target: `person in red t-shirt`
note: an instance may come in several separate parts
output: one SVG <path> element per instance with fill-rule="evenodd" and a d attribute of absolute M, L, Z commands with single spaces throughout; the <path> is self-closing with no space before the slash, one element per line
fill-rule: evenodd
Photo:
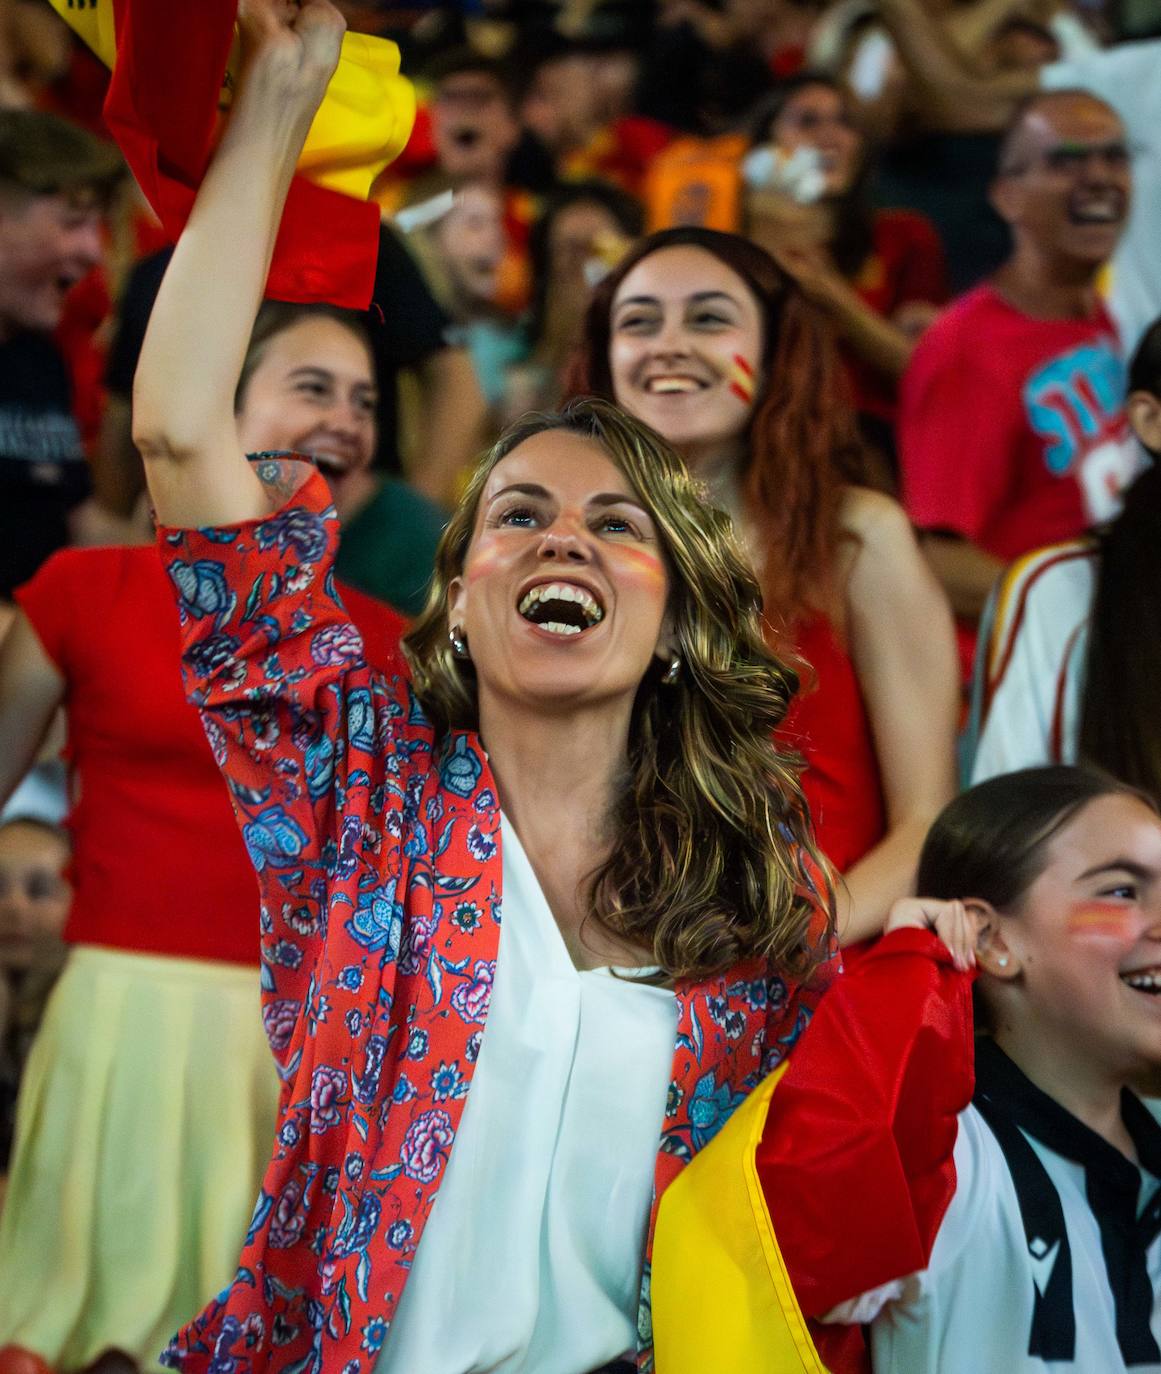
<path fill-rule="evenodd" d="M 21 1345 L 59 1367 L 80 1368 L 115 1346 L 150 1365 L 173 1331 L 232 1275 L 273 1136 L 279 1086 L 260 1019 L 255 880 L 211 748 L 183 693 L 172 591 L 154 546 L 64 549 L 16 594 L 21 609 L 0 648 L 0 803 L 13 791 L 61 703 L 68 716 L 74 899 L 64 937 L 72 949 L 29 1062 L 21 1097 L 9 1189 L 0 1229 L 0 1346 Z M 249 450 L 293 449 L 316 457 L 341 518 L 353 505 L 376 443 L 374 375 L 367 339 L 343 313 L 324 307 L 277 305 L 259 318 L 238 388 L 237 430 Z M 405 623 L 391 608 L 343 585 L 341 595 L 366 644 L 368 659 L 388 675 L 401 670 L 399 638 Z M 215 1103 L 212 1115 L 192 1110 L 198 1101 Z"/>
<path fill-rule="evenodd" d="M 1014 251 L 992 279 L 960 298 L 922 338 L 904 380 L 901 396 L 900 445 L 904 505 L 924 537 L 925 551 L 959 615 L 973 624 L 1005 563 L 1035 547 L 1075 536 L 1116 514 L 1119 495 L 1138 466 L 1123 414 L 1125 368 L 1116 331 L 1097 294 L 1097 275 L 1119 239 L 1129 211 L 1131 176 L 1124 130 L 1113 109 L 1085 92 L 1061 91 L 1036 95 L 1019 111 L 1002 145 L 992 201 L 1013 231 Z"/>

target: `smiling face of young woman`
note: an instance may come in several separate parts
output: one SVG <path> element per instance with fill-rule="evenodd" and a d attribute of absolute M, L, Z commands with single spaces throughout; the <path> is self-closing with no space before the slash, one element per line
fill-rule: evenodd
<path fill-rule="evenodd" d="M 641 260 L 625 277 L 612 300 L 610 324 L 610 371 L 616 403 L 649 425 L 681 451 L 695 472 L 705 462 L 742 454 L 761 379 L 764 322 L 759 304 L 742 278 L 711 253 L 695 245 L 665 247 Z"/>
<path fill-rule="evenodd" d="M 342 516 L 344 493 L 372 461 L 376 440 L 377 391 L 371 357 L 360 336 L 338 321 L 324 316 L 307 316 L 271 337 L 264 345 L 264 351 L 247 384 L 236 417 L 239 438 L 246 452 L 287 451 L 307 454 L 314 457 Z"/>
<path fill-rule="evenodd" d="M 1161 820 L 1146 804 L 1127 794 L 1109 794 L 1089 803 L 1048 843 L 1047 862 L 1011 917 L 1000 916 L 999 930 L 1010 953 L 1005 972 L 1014 973 L 1030 1027 L 1053 1045 L 1056 1057 L 1118 1080 L 1161 1063 Z"/>
<path fill-rule="evenodd" d="M 490 698 L 548 712 L 619 703 L 628 709 L 654 657 L 668 657 L 669 631 L 667 619 L 670 580 L 657 529 L 644 504 L 604 449 L 590 438 L 551 429 L 528 438 L 497 464 L 484 486 L 463 571 L 449 588 L 449 623 L 464 633 L 476 672 L 482 711 Z"/>

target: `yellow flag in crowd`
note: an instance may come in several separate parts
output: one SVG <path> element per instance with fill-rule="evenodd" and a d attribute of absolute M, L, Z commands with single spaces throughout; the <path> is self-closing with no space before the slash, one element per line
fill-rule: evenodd
<path fill-rule="evenodd" d="M 339 64 L 309 134 L 299 164 L 299 170 L 315 182 L 358 199 L 367 199 L 374 179 L 405 145 L 415 117 L 415 96 L 411 82 L 399 73 L 400 55 L 395 43 L 365 34 L 348 33 L 344 37 Z M 113 0 L 49 0 L 55 10 L 106 65 L 112 68 L 117 54 Z M 223 84 L 222 103 L 228 105 L 238 59 L 236 43 Z"/>

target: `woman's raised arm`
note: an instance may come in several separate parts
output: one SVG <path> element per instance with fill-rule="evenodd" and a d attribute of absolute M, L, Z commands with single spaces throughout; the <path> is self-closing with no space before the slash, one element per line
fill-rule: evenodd
<path fill-rule="evenodd" d="M 175 526 L 225 525 L 261 516 L 270 511 L 269 499 L 244 458 L 235 431 L 233 402 L 236 385 L 267 275 L 279 222 L 297 159 L 338 58 L 345 23 L 328 0 L 240 0 L 239 13 L 245 56 L 237 98 L 220 146 L 207 173 L 158 295 L 142 350 L 134 386 L 133 438 L 145 459 L 149 486 L 160 521 Z"/>

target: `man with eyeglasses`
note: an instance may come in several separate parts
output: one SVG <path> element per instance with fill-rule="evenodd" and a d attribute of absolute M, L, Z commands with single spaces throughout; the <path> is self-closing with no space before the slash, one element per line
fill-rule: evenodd
<path fill-rule="evenodd" d="M 1118 324 L 1125 349 L 1131 351 L 1161 310 L 1161 253 L 1157 248 L 1157 229 L 1161 215 L 1161 38 L 1125 42 L 1030 69 L 983 71 L 953 39 L 947 27 L 923 0 L 875 0 L 876 7 L 896 46 L 920 103 L 932 109 L 971 111 L 974 130 L 1000 130 L 1008 123 L 1017 104 L 1038 90 L 1085 89 L 1110 104 L 1125 125 L 1134 154 L 1134 212 L 1113 258 L 1107 289 L 1111 311 Z M 1000 15 L 996 0 L 978 0 L 955 11 L 969 23 L 975 16 L 994 25 Z"/>
<path fill-rule="evenodd" d="M 904 504 L 923 537 L 924 549 L 965 625 L 964 649 L 990 590 L 1005 564 L 1036 547 L 1071 538 L 1117 514 L 1120 493 L 1138 471 L 1139 459 L 1123 418 L 1124 362 L 1117 332 L 1097 290 L 1099 274 L 1116 247 L 1129 215 L 1132 177 L 1125 131 L 1113 108 L 1084 91 L 1066 90 L 1032 95 L 1018 110 L 1002 141 L 990 200 L 1011 231 L 1014 249 L 993 277 L 963 296 L 926 333 L 916 350 L 902 385 L 899 432 Z"/>

